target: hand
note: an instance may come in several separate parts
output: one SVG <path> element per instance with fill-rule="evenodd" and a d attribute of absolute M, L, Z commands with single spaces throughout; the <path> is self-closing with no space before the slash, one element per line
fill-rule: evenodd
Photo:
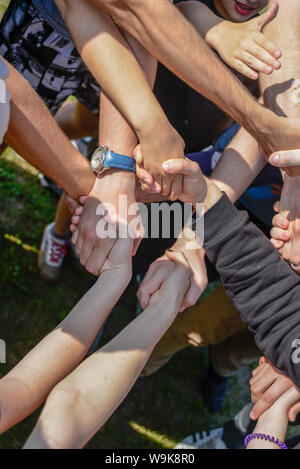
<path fill-rule="evenodd" d="M 291 150 L 287 151 L 283 151 L 274 153 L 268 158 L 268 162 L 272 165 L 276 167 L 283 168 L 290 177 L 295 177 L 300 176 L 300 150 Z"/>
<path fill-rule="evenodd" d="M 271 231 L 272 240 L 271 241 L 275 247 L 279 250 L 283 259 L 289 262 L 294 271 L 300 274 L 300 178 L 290 178 L 287 174 L 284 177 L 284 184 L 281 196 L 280 204 L 275 204 L 274 209 L 278 211 L 280 206 L 280 214 L 276 215 L 273 220 L 274 227 Z"/>
<path fill-rule="evenodd" d="M 138 291 L 137 295 L 143 309 L 146 309 L 153 295 L 157 292 L 164 281 L 168 278 L 172 271 L 174 262 L 172 262 L 178 258 L 183 254 L 184 255 L 189 267 L 189 279 L 190 285 L 185 294 L 182 300 L 179 311 L 181 312 L 195 304 L 207 286 L 207 274 L 204 260 L 205 256 L 205 252 L 202 250 L 177 250 L 176 243 L 172 251 L 166 254 L 152 263 Z"/>
<path fill-rule="evenodd" d="M 100 270 L 99 275 L 101 275 L 110 271 L 121 273 L 124 277 L 130 281 L 132 274 L 132 256 L 133 244 L 134 242 L 132 238 L 128 237 L 123 239 L 117 239 Z"/>
<path fill-rule="evenodd" d="M 269 409 L 262 414 L 259 418 L 253 433 L 262 433 L 277 437 L 281 441 L 285 440 L 289 417 L 291 413 L 291 409 L 295 409 L 295 406 L 299 406 L 300 392 L 295 386 L 293 386 L 279 397 Z M 248 446 L 248 449 L 279 449 L 278 447 L 270 442 L 262 440 L 252 440 Z"/>
<path fill-rule="evenodd" d="M 172 126 L 168 123 L 167 125 L 162 125 L 159 133 L 155 132 L 144 135 L 139 135 L 140 144 L 135 150 L 134 154 L 137 164 L 137 176 L 142 179 L 142 185 L 143 189 L 150 192 L 160 192 L 167 197 L 172 193 L 173 200 L 177 200 L 177 194 L 181 192 L 182 175 L 169 175 L 164 172 L 162 165 L 167 159 L 173 158 L 184 159 L 184 143 L 182 139 Z M 142 177 L 146 175 L 146 182 Z"/>
<path fill-rule="evenodd" d="M 262 123 L 261 130 L 257 130 L 255 136 L 260 146 L 261 151 L 265 155 L 268 162 L 271 154 L 282 155 L 290 150 L 294 150 L 300 147 L 300 118 L 290 117 L 280 117 L 276 115 L 271 111 L 266 111 L 264 121 L 266 126 Z M 295 176 L 299 175 L 299 168 L 293 166 L 287 167 L 287 171 L 290 176 Z M 285 165 L 284 167 L 281 169 L 285 169 Z"/>
<path fill-rule="evenodd" d="M 285 392 L 294 387 L 293 381 L 288 377 L 276 369 L 264 356 L 260 361 L 259 366 L 252 372 L 253 376 L 250 381 L 252 402 L 255 404 L 249 416 L 254 420 L 257 419 L 277 401 Z M 291 417 L 295 409 L 291 409 L 290 417 Z"/>
<path fill-rule="evenodd" d="M 196 204 L 197 203 L 204 202 L 207 192 L 207 185 L 206 181 L 198 164 L 192 161 L 187 158 L 180 160 L 168 160 L 163 164 L 163 168 L 166 173 L 172 175 L 183 175 L 182 188 L 182 193 L 177 194 L 177 198 L 183 202 Z M 173 200 L 172 196 L 168 197 Z"/>
<path fill-rule="evenodd" d="M 168 305 L 174 301 L 177 304 L 174 310 L 177 316 L 180 306 L 186 293 L 190 286 L 190 277 L 189 266 L 184 254 L 178 252 L 173 261 L 169 261 L 168 270 L 168 275 L 162 279 L 158 288 L 151 296 L 146 307 L 155 303 L 162 305 L 164 299 L 168 304 Z"/>
<path fill-rule="evenodd" d="M 120 201 L 119 197 L 122 196 L 127 204 L 127 208 L 136 203 L 135 196 L 135 174 L 120 171 L 110 170 L 97 177 L 96 182 L 88 198 L 81 199 L 81 202 L 85 202 L 84 210 L 80 207 L 76 209 L 72 222 L 71 230 L 74 232 L 72 240 L 76 247 L 76 251 L 80 256 L 80 261 L 86 268 L 90 272 L 95 275 L 99 275 L 102 266 L 108 254 L 115 243 L 121 229 L 127 227 L 132 219 L 139 216 L 138 208 L 136 206 L 136 215 L 129 217 L 125 208 L 120 214 Z M 105 231 L 102 236 L 97 233 L 98 224 L 105 214 L 106 209 L 111 218 L 105 217 L 108 221 Z M 97 215 L 97 209 L 101 208 L 102 216 Z M 135 244 L 134 251 L 136 250 L 140 239 L 137 239 Z M 131 232 L 129 235 L 133 237 L 136 233 Z"/>
<path fill-rule="evenodd" d="M 258 17 L 243 23 L 234 23 L 227 21 L 223 21 L 211 29 L 206 36 L 206 40 L 219 54 L 222 59 L 230 66 L 247 77 L 255 80 L 259 78 L 258 72 L 269 74 L 281 67 L 279 60 L 282 54 L 278 47 L 264 36 L 262 32 L 263 28 L 276 17 L 278 10 L 278 4 L 273 3 L 266 12 Z"/>

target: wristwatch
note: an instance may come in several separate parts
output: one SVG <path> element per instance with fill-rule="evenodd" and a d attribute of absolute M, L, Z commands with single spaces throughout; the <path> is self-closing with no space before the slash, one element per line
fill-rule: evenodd
<path fill-rule="evenodd" d="M 128 156 L 115 153 L 106 146 L 99 146 L 94 153 L 91 160 L 91 167 L 94 172 L 98 174 L 102 174 L 106 170 L 112 168 L 116 168 L 136 173 L 136 164 L 134 158 Z"/>

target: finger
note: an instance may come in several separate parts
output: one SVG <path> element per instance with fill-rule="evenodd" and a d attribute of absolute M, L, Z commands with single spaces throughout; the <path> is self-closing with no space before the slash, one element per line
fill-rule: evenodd
<path fill-rule="evenodd" d="M 161 185 L 162 189 L 161 191 L 162 195 L 167 196 L 165 197 L 169 196 L 171 190 L 172 184 L 172 179 L 169 177 L 163 177 L 162 179 L 162 183 Z"/>
<path fill-rule="evenodd" d="M 278 202 L 275 202 L 273 206 L 273 210 L 278 213 L 280 212 L 280 201 L 276 201 Z"/>
<path fill-rule="evenodd" d="M 259 78 L 259 74 L 254 70 L 253 70 L 247 65 L 242 61 L 238 59 L 236 59 L 234 68 L 240 73 L 248 78 L 253 80 L 257 80 Z"/>
<path fill-rule="evenodd" d="M 275 59 L 273 54 L 274 52 L 274 47 L 269 44 L 270 50 L 267 49 L 268 40 L 264 42 L 265 36 L 259 33 L 255 38 L 255 42 L 251 41 L 247 44 L 246 48 L 247 52 L 254 56 L 264 64 L 270 68 L 270 74 L 273 70 L 277 70 L 281 68 L 281 64 L 280 61 Z M 265 73 L 269 73 L 266 70 Z"/>
<path fill-rule="evenodd" d="M 170 193 L 169 198 L 171 201 L 175 201 L 179 199 L 179 198 L 182 193 L 182 186 L 183 180 L 182 182 L 182 177 L 178 176 L 175 179 L 174 177 L 172 184 Z"/>
<path fill-rule="evenodd" d="M 145 278 L 140 287 L 137 293 L 137 295 L 143 309 L 147 308 L 151 299 L 152 295 L 158 291 L 166 278 L 166 269 L 160 268 L 153 273 L 152 277 L 147 279 Z"/>
<path fill-rule="evenodd" d="M 255 402 L 260 399 L 260 398 L 263 394 L 275 381 L 278 377 L 278 375 L 273 371 L 271 367 L 264 365 L 264 366 L 259 374 L 258 372 L 256 376 L 255 376 L 250 379 L 251 393 L 252 394 L 254 398 L 254 402 Z"/>
<path fill-rule="evenodd" d="M 73 235 L 71 241 L 74 246 L 75 246 L 77 241 L 78 235 L 78 227 L 74 225 L 71 225 L 70 230 L 72 231 Z M 74 227 L 74 231 L 73 232 L 72 227 Z"/>
<path fill-rule="evenodd" d="M 151 174 L 145 170 L 142 166 L 136 165 L 136 174 L 141 183 L 146 184 L 144 185 L 152 186 L 154 182 L 154 180 Z"/>
<path fill-rule="evenodd" d="M 283 230 L 280 228 L 272 228 L 270 234 L 271 232 L 271 237 L 276 240 L 287 242 L 289 241 L 291 237 L 291 233 L 289 231 Z"/>
<path fill-rule="evenodd" d="M 253 70 L 267 74 L 268 74 L 272 73 L 273 69 L 273 67 L 264 63 L 264 62 L 251 53 L 247 52 L 248 51 L 243 51 L 241 55 L 240 59 Z"/>
<path fill-rule="evenodd" d="M 188 159 L 175 159 L 173 160 L 169 160 L 164 163 L 163 164 L 163 168 L 166 173 L 171 174 L 181 174 L 189 177 L 198 178 L 196 177 L 202 175 L 199 165 L 195 162 L 192 161 Z"/>
<path fill-rule="evenodd" d="M 81 216 L 84 210 L 84 206 L 80 205 L 75 211 L 75 215 Z"/>
<path fill-rule="evenodd" d="M 258 17 L 257 20 L 257 26 L 259 31 L 263 31 L 264 27 L 270 23 L 277 15 L 279 8 L 279 7 L 278 3 L 274 2 L 270 3 L 266 12 Z"/>
<path fill-rule="evenodd" d="M 69 209 L 72 214 L 76 212 L 75 211 L 78 207 L 79 205 L 77 201 L 67 194 L 65 194 L 65 199 Z"/>
<path fill-rule="evenodd" d="M 204 288 L 198 285 L 193 281 L 192 280 L 190 287 L 187 292 L 183 300 L 180 310 L 180 312 L 184 311 L 187 308 L 194 306 L 200 297 L 203 292 Z"/>
<path fill-rule="evenodd" d="M 86 203 L 89 197 L 87 196 L 83 196 L 78 200 L 80 200 L 80 204 L 84 206 Z"/>
<path fill-rule="evenodd" d="M 288 150 L 290 151 L 285 151 L 273 153 L 268 159 L 269 163 L 277 167 L 282 167 L 299 166 L 300 164 L 300 150 Z M 299 167 L 299 171 L 300 173 L 300 169 Z"/>
<path fill-rule="evenodd" d="M 73 215 L 71 219 L 72 224 L 74 225 L 78 225 L 80 221 L 80 217 L 76 215 Z"/>
<path fill-rule="evenodd" d="M 90 256 L 86 261 L 85 266 L 87 271 L 96 276 L 99 276 L 102 268 L 109 254 L 117 240 L 118 239 L 112 238 L 100 239 L 90 252 Z"/>
<path fill-rule="evenodd" d="M 254 37 L 254 42 L 271 55 L 273 62 L 276 58 L 275 63 L 279 63 L 279 69 L 281 65 L 278 59 L 282 58 L 282 53 L 281 51 L 274 42 L 266 38 L 267 37 L 263 34 L 259 33 Z"/>
<path fill-rule="evenodd" d="M 273 217 L 272 223 L 274 227 L 280 228 L 284 230 L 287 230 L 289 227 L 290 221 L 285 217 L 280 214 L 279 214 Z"/>
<path fill-rule="evenodd" d="M 135 158 L 137 166 L 138 165 L 142 165 L 143 161 L 143 157 L 140 144 L 134 149 L 133 154 L 134 159 Z"/>
<path fill-rule="evenodd" d="M 285 242 L 274 239 L 271 238 L 270 241 L 272 245 L 273 245 L 275 249 L 279 251 L 283 248 L 284 244 L 284 243 Z"/>
<path fill-rule="evenodd" d="M 291 407 L 288 414 L 288 419 L 289 417 L 290 422 L 294 423 L 298 414 L 300 413 L 300 401 L 299 401 Z"/>
<path fill-rule="evenodd" d="M 292 384 L 289 380 L 280 378 L 278 378 L 263 395 L 261 399 L 255 404 L 250 414 L 251 419 L 256 420 L 267 410 L 272 406 L 277 399 L 289 389 L 291 388 Z"/>

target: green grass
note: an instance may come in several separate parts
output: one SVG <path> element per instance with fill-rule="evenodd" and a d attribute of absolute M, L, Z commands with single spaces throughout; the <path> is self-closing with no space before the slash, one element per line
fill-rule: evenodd
<path fill-rule="evenodd" d="M 40 187 L 36 176 L 29 165 L 22 163 L 22 169 L 17 163 L 10 149 L 0 161 L 0 300 L 1 322 L 0 338 L 7 342 L 7 365 L 0 365 L 0 377 L 6 373 L 39 341 L 53 328 L 57 325 L 83 294 L 88 280 L 87 276 L 76 273 L 68 261 L 65 265 L 63 279 L 58 285 L 49 286 L 40 279 L 37 268 L 37 253 L 45 224 L 52 220 L 55 212 L 56 200 L 52 195 Z M 191 432 L 221 424 L 233 415 L 248 400 L 248 385 L 244 376 L 233 381 L 223 412 L 213 417 L 209 416 L 203 407 L 200 396 L 200 388 L 206 361 L 206 354 L 204 350 L 189 349 L 180 353 L 165 367 L 152 377 L 140 379 L 127 398 L 114 415 L 89 444 L 89 448 L 170 448 L 183 437 Z M 134 318 L 135 302 L 135 289 L 131 288 L 122 299 L 112 314 L 105 333 L 104 342 L 109 340 Z M 37 413 L 12 429 L 0 438 L 0 448 L 20 448 L 32 429 L 37 417 Z"/>
<path fill-rule="evenodd" d="M 4 158 L 0 158 L 0 313 L 1 320 L 0 339 L 5 339 L 7 346 L 7 365 L 0 365 L 0 378 L 4 375 L 50 331 L 61 321 L 83 294 L 87 283 L 87 276 L 76 273 L 68 261 L 64 267 L 64 274 L 61 282 L 54 286 L 46 285 L 39 277 L 37 267 L 37 255 L 44 226 L 53 220 L 57 201 L 53 196 L 40 187 L 35 172 L 32 167 L 16 158 L 12 151 L 8 150 Z M 204 409 L 200 396 L 200 387 L 204 375 L 207 358 L 205 350 L 188 349 L 177 355 L 167 366 L 151 377 L 138 380 L 130 394 L 113 416 L 88 445 L 89 448 L 117 449 L 122 448 L 170 448 L 189 433 L 218 426 L 233 416 L 249 399 L 248 374 L 241 373 L 231 381 L 228 394 L 222 412 L 212 417 Z M 104 335 L 104 342 L 108 341 L 134 318 L 135 302 L 135 291 L 132 287 L 117 305 L 110 319 Z M 11 448 L 21 448 L 34 426 L 39 411 L 0 437 L 0 449 Z M 0 0 L 0 17 L 8 6 L 9 0 Z"/>

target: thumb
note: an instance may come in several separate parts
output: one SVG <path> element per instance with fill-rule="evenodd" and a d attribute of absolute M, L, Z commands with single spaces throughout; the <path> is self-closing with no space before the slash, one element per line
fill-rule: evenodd
<path fill-rule="evenodd" d="M 290 409 L 288 415 L 288 419 L 289 417 L 290 422 L 295 422 L 297 416 L 300 411 L 300 402 L 295 403 Z"/>
<path fill-rule="evenodd" d="M 164 171 L 169 174 L 181 174 L 189 177 L 194 178 L 201 175 L 202 174 L 200 168 L 198 164 L 186 158 L 184 159 L 175 159 L 164 162 L 162 166 Z"/>
<path fill-rule="evenodd" d="M 262 32 L 265 26 L 269 24 L 277 15 L 279 8 L 278 2 L 274 2 L 269 5 L 269 6 L 266 12 L 261 15 L 256 19 L 257 25 L 259 31 Z"/>
<path fill-rule="evenodd" d="M 287 151 L 283 151 L 274 153 L 268 158 L 270 164 L 277 167 L 279 167 L 300 166 L 300 150 L 291 150 Z"/>
<path fill-rule="evenodd" d="M 143 161 L 143 157 L 141 149 L 141 145 L 139 143 L 135 148 L 133 152 L 133 156 L 136 161 L 136 162 L 138 165 L 142 165 Z"/>

